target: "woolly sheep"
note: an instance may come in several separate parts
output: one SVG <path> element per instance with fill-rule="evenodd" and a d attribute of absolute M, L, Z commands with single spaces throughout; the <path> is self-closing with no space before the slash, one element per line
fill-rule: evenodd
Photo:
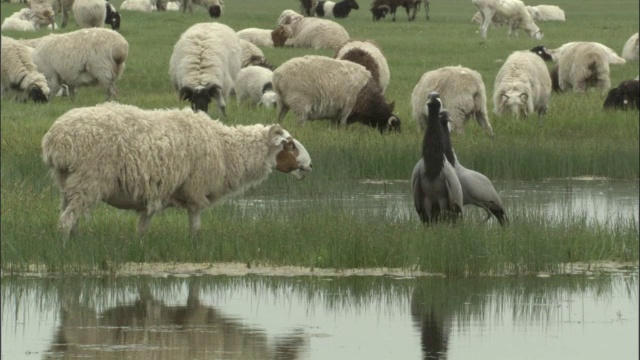
<path fill-rule="evenodd" d="M 234 30 L 224 24 L 207 22 L 193 25 L 184 32 L 175 45 L 171 56 L 169 72 L 174 89 L 178 92 L 180 100 L 189 100 L 193 109 L 207 112 L 211 99 L 215 99 L 221 113 L 226 116 L 226 105 L 225 100 L 229 95 L 237 75 L 241 68 L 242 45 Z"/>
<path fill-rule="evenodd" d="M 617 109 L 624 110 L 640 110 L 640 82 L 637 78 L 623 81 L 616 87 L 611 89 L 608 93 L 603 106 L 605 110 L 613 110 Z"/>
<path fill-rule="evenodd" d="M 19 92 L 35 102 L 47 102 L 50 91 L 45 78 L 37 69 L 32 59 L 32 55 L 33 49 L 28 47 L 13 39 L 2 35 L 0 44 L 1 50 L 1 57 L 0 61 L 1 71 L 1 88 L 3 96 L 5 91 L 11 89 Z"/>
<path fill-rule="evenodd" d="M 460 134 L 464 132 L 464 124 L 473 117 L 489 136 L 493 136 L 493 131 L 490 123 L 486 104 L 487 100 L 485 86 L 479 72 L 462 66 L 448 66 L 424 73 L 414 88 L 411 97 L 413 117 L 422 133 L 426 128 L 426 122 L 422 122 L 421 119 L 426 119 L 429 114 L 423 114 L 423 110 L 427 108 L 425 105 L 431 92 L 438 92 L 443 103 L 449 110 L 452 121 L 452 125 L 456 132 Z"/>
<path fill-rule="evenodd" d="M 622 53 L 622 57 L 628 61 L 639 61 L 639 35 L 640 34 L 636 33 L 631 36 L 625 44 Z"/>
<path fill-rule="evenodd" d="M 373 78 L 377 81 L 381 88 L 383 95 L 390 81 L 390 71 L 386 59 L 381 50 L 377 45 L 369 41 L 349 41 L 338 51 L 335 57 L 337 59 L 353 61 L 354 62 L 364 66 L 371 73 Z"/>
<path fill-rule="evenodd" d="M 238 31 L 237 34 L 239 38 L 250 42 L 257 46 L 274 47 L 283 47 L 287 39 L 293 36 L 290 25 L 279 25 L 276 29 L 272 30 L 255 28 L 249 28 Z"/>
<path fill-rule="evenodd" d="M 536 6 L 526 6 L 527 10 L 532 17 L 534 21 L 566 21 L 565 13 L 560 7 L 552 5 L 538 5 Z"/>
<path fill-rule="evenodd" d="M 79 27 L 83 28 L 98 27 L 104 27 L 106 17 L 105 0 L 75 0 L 72 9 L 74 14 L 74 18 Z"/>
<path fill-rule="evenodd" d="M 223 0 L 182 0 L 182 9 L 184 14 L 188 10 L 191 15 L 193 12 L 192 8 L 192 4 L 193 4 L 205 7 L 208 11 L 210 17 L 215 18 L 219 18 L 222 14 L 224 8 L 224 4 Z"/>
<path fill-rule="evenodd" d="M 579 92 L 584 92 L 589 87 L 596 87 L 602 91 L 606 90 L 611 86 L 609 74 L 609 64 L 623 64 L 627 61 L 620 57 L 611 49 L 601 44 L 592 42 L 572 42 L 564 45 L 557 49 L 549 50 L 558 65 L 558 80 L 560 89 L 563 91 L 573 90 Z"/>
<path fill-rule="evenodd" d="M 115 97 L 118 92 L 114 82 L 123 74 L 128 53 L 129 46 L 124 37 L 114 30 L 102 28 L 87 28 L 61 34 L 52 34 L 42 38 L 36 47 L 33 54 L 33 60 L 38 68 L 46 77 L 52 94 L 56 94 L 63 83 L 69 87 L 69 94 L 74 100 L 76 87 L 98 84 L 106 89 L 107 99 Z"/>
<path fill-rule="evenodd" d="M 471 0 L 482 14 L 483 22 L 480 28 L 481 37 L 486 38 L 488 28 L 494 15 L 498 14 L 502 17 L 508 19 L 509 27 L 508 34 L 517 36 L 519 28 L 524 29 L 531 37 L 539 40 L 543 38 L 543 33 L 535 23 L 528 11 L 527 11 L 523 2 L 519 0 Z"/>
<path fill-rule="evenodd" d="M 291 23 L 291 27 L 293 36 L 285 42 L 289 46 L 304 48 L 323 49 L 330 49 L 336 51 L 340 49 L 349 39 L 349 34 L 341 25 L 333 21 L 325 19 L 307 17 L 299 18 L 294 17 Z"/>
<path fill-rule="evenodd" d="M 239 70 L 234 86 L 234 90 L 238 101 L 248 101 L 253 105 L 263 105 L 267 107 L 273 107 L 276 103 L 276 95 L 273 89 L 272 81 L 273 75 L 273 71 L 263 67 L 257 66 L 249 66 Z"/>
<path fill-rule="evenodd" d="M 154 10 L 153 5 L 149 0 L 124 0 L 120 6 L 120 10 L 136 11 L 149 13 Z"/>
<path fill-rule="evenodd" d="M 552 89 L 551 78 L 547 67 L 543 59 L 538 55 L 530 51 L 514 51 L 505 61 L 498 73 L 495 80 L 493 97 L 494 111 L 498 115 L 509 108 L 516 117 L 522 114 L 526 117 L 535 110 L 538 114 L 540 120 L 547 111 L 549 98 Z"/>
<path fill-rule="evenodd" d="M 291 59 L 282 64 L 273 72 L 273 86 L 277 96 L 277 106 L 279 113 L 279 120 L 283 119 L 290 108 L 298 118 L 299 124 L 304 124 L 306 120 L 323 119 L 331 119 L 344 126 L 349 123 L 360 122 L 376 128 L 382 133 L 391 130 L 400 131 L 400 119 L 392 113 L 395 104 L 388 104 L 382 94 L 379 86 L 368 71 L 361 65 L 348 61 L 332 59 L 327 57 L 310 55 Z"/>
<path fill-rule="evenodd" d="M 199 230 L 201 211 L 232 194 L 239 193 L 266 180 L 274 168 L 302 180 L 312 167 L 311 160 L 305 148 L 279 125 L 257 125 L 228 127 L 202 112 L 194 112 L 190 109 L 145 110 L 129 105 L 107 102 L 96 106 L 72 109 L 58 118 L 42 139 L 43 160 L 62 195 L 59 228 L 66 237 L 74 232 L 80 216 L 101 201 L 120 209 L 133 210 L 139 214 L 138 233 L 144 234 L 153 216 L 164 208 L 172 206 L 187 209 L 191 232 Z"/>
<path fill-rule="evenodd" d="M 358 10 L 359 6 L 355 0 L 342 0 L 337 3 L 329 0 L 324 0 L 319 2 L 316 6 L 315 12 L 317 17 L 334 18 L 347 18 L 351 10 Z"/>
<path fill-rule="evenodd" d="M 4 19 L 0 28 L 1 31 L 20 31 L 24 32 L 31 31 L 37 31 L 34 23 L 28 20 L 24 20 L 20 18 L 16 17 L 8 17 Z"/>

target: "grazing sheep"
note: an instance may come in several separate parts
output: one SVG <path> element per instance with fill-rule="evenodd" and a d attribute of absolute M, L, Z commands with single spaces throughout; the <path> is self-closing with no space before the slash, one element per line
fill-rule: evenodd
<path fill-rule="evenodd" d="M 276 29 L 272 30 L 255 28 L 249 28 L 238 31 L 237 34 L 239 38 L 250 42 L 257 46 L 274 47 L 283 47 L 287 39 L 291 38 L 293 34 L 289 25 L 279 25 Z"/>
<path fill-rule="evenodd" d="M 105 23 L 110 25 L 112 29 L 113 30 L 119 30 L 121 21 L 121 16 L 113 5 L 108 2 L 106 2 L 106 12 Z"/>
<path fill-rule="evenodd" d="M 238 102 L 248 101 L 253 105 L 263 105 L 267 107 L 272 107 L 276 105 L 276 95 L 273 89 L 272 81 L 273 75 L 273 71 L 264 67 L 256 66 L 248 66 L 239 71 L 234 85 L 234 89 Z"/>
<path fill-rule="evenodd" d="M 241 68 L 242 44 L 235 31 L 226 25 L 218 23 L 199 23 L 192 26 L 185 31 L 175 45 L 171 56 L 169 72 L 173 86 L 178 93 L 181 100 L 187 100 L 191 102 L 192 109 L 207 112 L 211 99 L 215 99 L 219 110 L 226 117 L 226 105 L 225 100 L 229 95 L 237 75 Z"/>
<path fill-rule="evenodd" d="M 427 118 L 428 114 L 423 114 L 428 97 L 431 92 L 438 92 L 441 100 L 450 110 L 454 128 L 457 133 L 463 133 L 465 123 L 473 117 L 489 136 L 493 136 L 493 131 L 488 116 L 486 102 L 486 90 L 480 73 L 471 69 L 460 66 L 449 66 L 424 73 L 413 90 L 411 97 L 413 116 L 417 123 L 419 130 L 424 132 L 428 124 L 420 120 Z"/>
<path fill-rule="evenodd" d="M 609 64 L 624 64 L 626 61 L 615 53 L 615 51 L 601 44 L 592 42 L 570 42 L 554 50 L 549 50 L 558 65 L 558 76 L 559 86 L 562 91 L 572 90 L 579 92 L 584 92 L 589 87 L 596 87 L 604 92 L 611 86 L 609 75 Z"/>
<path fill-rule="evenodd" d="M 273 70 L 275 67 L 268 63 L 262 50 L 252 43 L 248 41 L 240 39 L 239 42 L 242 50 L 241 55 L 241 68 L 243 68 L 252 65 L 257 66 L 261 66 Z"/>
<path fill-rule="evenodd" d="M 33 49 L 28 47 L 13 39 L 2 35 L 0 44 L 1 50 L 1 57 L 0 61 L 1 71 L 1 89 L 3 97 L 6 90 L 15 90 L 21 94 L 21 98 L 25 97 L 35 102 L 47 102 L 50 91 L 45 78 L 37 69 L 32 59 L 32 55 Z"/>
<path fill-rule="evenodd" d="M 311 17 L 316 15 L 315 14 L 315 9 L 317 4 L 317 0 L 300 0 L 300 11 L 302 15 Z"/>
<path fill-rule="evenodd" d="M 472 0 L 473 4 L 477 7 L 481 14 L 483 22 L 480 28 L 481 37 L 486 38 L 487 34 L 487 30 L 495 14 L 498 14 L 502 17 L 508 19 L 509 27 L 508 34 L 518 36 L 518 29 L 524 29 L 531 37 L 539 40 L 543 38 L 543 33 L 535 23 L 528 11 L 527 11 L 523 2 L 519 0 Z"/>
<path fill-rule="evenodd" d="M 153 4 L 148 0 L 124 0 L 120 6 L 120 10 L 135 11 L 150 13 L 154 10 Z"/>
<path fill-rule="evenodd" d="M 371 7 L 370 10 L 372 14 L 373 21 L 377 21 L 386 17 L 386 13 L 387 15 L 391 10 L 389 6 L 387 5 L 381 5 L 377 7 Z"/>
<path fill-rule="evenodd" d="M 211 18 L 219 18 L 222 14 L 224 8 L 224 4 L 223 0 L 182 0 L 182 8 L 184 14 L 188 10 L 191 15 L 193 12 L 192 7 L 192 3 L 198 5 L 202 6 L 208 9 L 208 12 Z"/>
<path fill-rule="evenodd" d="M 371 4 L 371 10 L 374 15 L 374 20 L 379 20 L 376 17 L 376 12 L 374 12 L 374 9 L 379 9 L 383 6 L 389 6 L 389 13 L 392 14 L 392 21 L 396 22 L 396 9 L 400 6 L 404 7 L 407 13 L 408 18 L 409 22 L 415 20 L 416 15 L 421 2 L 421 0 L 373 0 Z"/>
<path fill-rule="evenodd" d="M 71 98 L 75 100 L 75 88 L 82 86 L 98 84 L 106 89 L 107 99 L 115 97 L 118 92 L 114 82 L 123 74 L 128 53 L 129 46 L 124 37 L 115 31 L 103 28 L 88 28 L 61 34 L 52 34 L 42 38 L 36 47 L 33 54 L 33 60 L 38 68 L 46 77 L 52 94 L 56 94 L 62 84 L 67 84 Z"/>
<path fill-rule="evenodd" d="M 446 130 L 442 128 L 439 115 L 442 103 L 437 92 L 428 94 L 426 105 L 427 109 L 420 112 L 422 117 L 428 114 L 423 121 L 428 124 L 423 136 L 422 149 L 422 157 L 416 164 L 412 173 L 411 182 L 415 208 L 422 222 L 428 225 L 443 220 L 455 222 L 463 213 L 463 193 L 461 185 L 455 170 L 446 157 L 445 136 Z"/>
<path fill-rule="evenodd" d="M 229 127 L 201 112 L 194 112 L 190 109 L 145 110 L 129 105 L 107 102 L 96 106 L 72 109 L 58 118 L 42 139 L 43 159 L 62 195 L 59 229 L 67 236 L 74 232 L 80 216 L 101 201 L 120 209 L 133 210 L 139 213 L 138 234 L 144 234 L 153 216 L 166 207 L 172 206 L 187 209 L 191 231 L 196 232 L 200 226 L 200 215 L 203 210 L 230 195 L 241 192 L 264 181 L 274 169 L 293 175 L 302 180 L 312 167 L 310 158 L 304 147 L 279 125 L 257 125 Z"/>
<path fill-rule="evenodd" d="M 640 34 L 636 33 L 631 36 L 625 44 L 622 53 L 622 57 L 628 61 L 639 61 L 639 35 Z"/>
<path fill-rule="evenodd" d="M 329 49 L 336 51 L 340 49 L 350 38 L 348 32 L 339 24 L 331 20 L 308 17 L 285 17 L 284 21 L 291 19 L 290 23 L 293 36 L 286 41 L 286 45 L 300 48 Z"/>
<path fill-rule="evenodd" d="M 538 5 L 536 6 L 526 6 L 527 11 L 529 12 L 532 17 L 534 21 L 566 21 L 566 17 L 564 11 L 560 7 L 552 5 Z"/>
<path fill-rule="evenodd" d="M 300 124 L 304 124 L 306 120 L 323 119 L 331 119 L 342 125 L 355 122 L 360 122 L 376 128 L 382 133 L 391 130 L 400 131 L 400 119 L 393 114 L 394 103 L 388 104 L 382 94 L 379 86 L 368 71 L 362 66 L 349 61 L 339 60 L 321 56 L 305 56 L 291 59 L 279 66 L 273 73 L 273 86 L 277 96 L 277 105 L 279 112 L 279 120 L 283 119 L 290 108 L 298 118 Z"/>
<path fill-rule="evenodd" d="M 608 92 L 604 105 L 604 110 L 640 110 L 640 82 L 637 78 L 634 79 L 622 81 L 617 87 L 613 88 Z"/>
<path fill-rule="evenodd" d="M 535 110 L 538 114 L 540 120 L 547 111 L 549 98 L 552 88 L 551 80 L 548 69 L 543 59 L 532 51 L 514 51 L 504 62 L 495 79 L 493 96 L 494 112 L 499 115 L 506 109 L 510 109 L 517 118 L 522 114 L 525 118 Z"/>
<path fill-rule="evenodd" d="M 353 40 L 348 42 L 335 54 L 335 59 L 346 60 L 354 62 L 364 66 L 371 74 L 374 80 L 376 80 L 381 88 L 383 95 L 390 81 L 390 71 L 386 59 L 381 50 L 375 43 L 368 41 L 355 41 Z"/>
<path fill-rule="evenodd" d="M 105 0 L 75 0 L 72 9 L 77 25 L 82 28 L 99 27 L 103 27 L 105 23 L 106 17 Z"/>
<path fill-rule="evenodd" d="M 342 0 L 336 3 L 332 1 L 327 0 L 319 1 L 316 6 L 315 13 L 317 17 L 336 18 L 347 18 L 351 10 L 358 10 L 359 6 L 355 0 Z"/>
<path fill-rule="evenodd" d="M 448 126 L 450 121 L 449 112 L 445 109 L 441 109 L 439 115 L 440 122 L 444 133 L 444 153 L 447 160 L 453 167 L 460 183 L 463 197 L 463 205 L 473 205 L 481 208 L 487 212 L 487 217 L 484 221 L 489 220 L 493 214 L 496 218 L 502 227 L 509 223 L 501 200 L 491 181 L 483 174 L 465 167 L 459 162 L 452 146 Z"/>

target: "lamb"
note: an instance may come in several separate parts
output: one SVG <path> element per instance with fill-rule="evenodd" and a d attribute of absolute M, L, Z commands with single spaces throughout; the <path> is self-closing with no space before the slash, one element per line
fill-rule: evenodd
<path fill-rule="evenodd" d="M 229 127 L 201 112 L 194 112 L 190 109 L 145 110 L 129 105 L 107 102 L 91 107 L 75 108 L 58 117 L 42 140 L 43 160 L 62 195 L 59 228 L 66 238 L 74 233 L 80 216 L 101 201 L 120 209 L 137 211 L 139 218 L 137 230 L 141 236 L 145 233 L 153 216 L 164 208 L 172 206 L 187 209 L 191 232 L 199 231 L 201 211 L 231 195 L 239 193 L 266 180 L 274 169 L 292 175 L 301 181 L 312 168 L 311 160 L 305 148 L 279 125 L 257 125 Z"/>
<path fill-rule="evenodd" d="M 239 70 L 234 86 L 234 90 L 238 101 L 248 101 L 253 105 L 263 105 L 267 107 L 273 107 L 276 103 L 276 95 L 273 89 L 272 81 L 273 75 L 273 71 L 263 67 L 257 66 L 249 66 Z"/>
<path fill-rule="evenodd" d="M 286 41 L 286 45 L 294 47 L 320 49 L 330 49 L 336 51 L 342 47 L 350 38 L 348 32 L 339 24 L 333 21 L 325 19 L 306 17 L 294 17 L 287 17 L 282 21 L 287 21 L 287 19 L 291 19 L 290 23 L 293 35 L 291 38 Z"/>
<path fill-rule="evenodd" d="M 342 0 L 336 3 L 328 0 L 324 0 L 317 3 L 315 10 L 316 17 L 337 18 L 347 18 L 351 10 L 358 10 L 359 6 L 355 0 Z"/>
<path fill-rule="evenodd" d="M 311 17 L 316 15 L 315 14 L 315 9 L 317 4 L 317 0 L 300 0 L 300 11 L 302 15 Z"/>
<path fill-rule="evenodd" d="M 129 46 L 124 37 L 115 31 L 103 28 L 88 28 L 61 34 L 52 34 L 42 38 L 36 47 L 33 54 L 33 60 L 38 68 L 46 77 L 52 94 L 56 94 L 62 84 L 67 84 L 71 98 L 75 100 L 75 88 L 82 86 L 98 84 L 106 89 L 107 99 L 115 97 L 118 92 L 114 82 L 123 74 L 128 53 Z"/>
<path fill-rule="evenodd" d="M 76 23 L 82 28 L 97 27 L 103 27 L 106 17 L 105 0 L 75 0 L 72 9 Z"/>
<path fill-rule="evenodd" d="M 4 95 L 5 91 L 11 89 L 26 95 L 27 98 L 35 102 L 47 102 L 50 91 L 45 78 L 37 69 L 32 59 L 32 49 L 9 37 L 2 36 L 0 44 L 1 50 L 1 81 L 0 79 L 2 95 Z"/>
<path fill-rule="evenodd" d="M 392 14 L 392 21 L 396 22 L 396 11 L 397 7 L 401 6 L 405 8 L 409 21 L 414 21 L 421 1 L 422 0 L 373 0 L 371 4 L 371 10 L 374 15 L 374 20 L 379 20 L 376 17 L 376 12 L 378 11 L 373 9 L 379 9 L 383 6 L 389 6 L 389 13 Z"/>
<path fill-rule="evenodd" d="M 198 5 L 202 6 L 208 9 L 208 14 L 209 12 L 210 17 L 218 19 L 222 14 L 224 8 L 224 4 L 223 0 L 182 0 L 182 9 L 184 14 L 188 10 L 191 15 L 193 12 L 192 7 L 192 3 Z"/>
<path fill-rule="evenodd" d="M 496 76 L 493 96 L 494 112 L 499 115 L 506 109 L 510 109 L 515 116 L 522 114 L 526 117 L 535 110 L 541 120 L 547 111 L 549 98 L 552 88 L 551 78 L 547 67 L 542 58 L 532 51 L 514 51 L 506 60 Z"/>
<path fill-rule="evenodd" d="M 148 0 L 124 0 L 120 6 L 120 10 L 136 11 L 149 13 L 154 10 L 153 4 Z"/>
<path fill-rule="evenodd" d="M 543 38 L 543 33 L 535 23 L 533 19 L 525 7 L 524 3 L 520 0 L 471 0 L 482 14 L 483 22 L 480 28 L 481 37 L 486 38 L 488 28 L 494 15 L 498 14 L 502 17 L 508 19 L 509 27 L 508 35 L 518 35 L 518 29 L 524 29 L 533 38 L 539 40 Z"/>
<path fill-rule="evenodd" d="M 330 119 L 336 121 L 343 126 L 349 123 L 360 122 L 376 128 L 382 133 L 392 130 L 400 131 L 400 119 L 392 113 L 394 108 L 394 103 L 387 103 L 378 84 L 364 67 L 353 62 L 333 59 L 321 56 L 309 55 L 288 60 L 277 68 L 273 74 L 273 86 L 277 96 L 277 106 L 279 113 L 279 120 L 283 119 L 290 108 L 298 118 L 299 124 L 304 124 L 306 120 L 321 119 Z"/>
<path fill-rule="evenodd" d="M 640 34 L 636 33 L 631 36 L 625 44 L 622 53 L 622 57 L 628 61 L 639 61 L 639 35 Z"/>
<path fill-rule="evenodd" d="M 287 39 L 291 38 L 293 34 L 289 25 L 279 25 L 276 29 L 272 30 L 255 28 L 249 28 L 238 31 L 237 34 L 239 38 L 250 42 L 257 46 L 274 47 L 283 47 Z"/>
<path fill-rule="evenodd" d="M 371 74 L 373 79 L 377 81 L 383 94 L 388 86 L 390 79 L 390 71 L 386 59 L 381 50 L 376 44 L 370 41 L 357 41 L 353 40 L 346 43 L 336 54 L 334 58 L 342 60 L 346 60 L 354 62 L 364 66 Z"/>
<path fill-rule="evenodd" d="M 596 87 L 603 91 L 607 90 L 611 85 L 609 75 L 609 64 L 623 64 L 627 61 L 620 57 L 611 49 L 601 44 L 592 42 L 572 42 L 564 45 L 557 49 L 549 51 L 557 62 L 558 66 L 558 80 L 560 89 L 563 91 L 573 90 L 577 92 L 584 92 L 589 87 Z"/>
<path fill-rule="evenodd" d="M 489 136 L 493 137 L 493 131 L 489 119 L 486 103 L 486 90 L 480 73 L 471 69 L 460 66 L 448 66 L 424 73 L 413 90 L 411 97 L 413 116 L 417 123 L 419 131 L 423 132 L 426 128 L 426 123 L 420 120 L 428 118 L 428 114 L 423 114 L 428 97 L 431 92 L 439 92 L 441 100 L 450 111 L 453 126 L 456 132 L 460 134 L 464 133 L 464 124 L 473 117 Z"/>
<path fill-rule="evenodd" d="M 229 95 L 237 75 L 241 68 L 242 45 L 234 30 L 226 25 L 218 23 L 197 23 L 185 31 L 175 45 L 170 61 L 170 67 L 169 72 L 173 86 L 178 93 L 181 100 L 187 100 L 191 102 L 192 109 L 208 112 L 208 106 L 212 99 L 216 100 L 219 111 L 226 117 L 226 105 L 225 100 Z"/>
<path fill-rule="evenodd" d="M 536 21 L 566 21 L 566 17 L 564 11 L 560 7 L 552 5 L 539 5 L 535 6 L 526 6 L 527 10 L 535 22 Z"/>
<path fill-rule="evenodd" d="M 622 81 L 617 87 L 613 88 L 608 92 L 604 105 L 604 110 L 640 110 L 640 82 L 637 78 L 634 79 Z"/>

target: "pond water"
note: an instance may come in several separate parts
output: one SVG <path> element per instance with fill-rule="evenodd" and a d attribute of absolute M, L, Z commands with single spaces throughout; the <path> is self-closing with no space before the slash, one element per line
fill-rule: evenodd
<path fill-rule="evenodd" d="M 598 359 L 638 359 L 638 267 L 607 275 L 450 279 L 435 277 L 348 276 L 344 277 L 295 276 L 224 276 L 84 278 L 32 278 L 15 276 L 2 278 L 2 359 L 312 359 Z"/>
<path fill-rule="evenodd" d="M 493 183 L 503 202 L 508 215 L 512 218 L 514 214 L 541 214 L 555 220 L 578 217 L 602 224 L 611 225 L 621 221 L 632 221 L 639 224 L 639 181 L 635 180 L 564 179 L 560 180 L 526 181 L 494 181 Z M 282 195 L 275 191 L 262 192 L 259 188 L 253 191 L 250 195 L 228 200 L 226 205 L 239 206 L 246 215 L 257 215 L 261 211 L 295 211 L 296 207 L 305 208 L 312 199 L 314 204 L 329 203 L 352 211 L 357 216 L 382 215 L 393 220 L 408 221 L 417 220 L 409 181 L 373 181 L 345 184 L 334 187 L 338 190 L 320 194 L 317 198 L 309 199 L 301 196 L 283 201 Z M 465 206 L 465 216 L 476 217 L 480 220 L 485 219 L 485 212 L 477 207 Z"/>

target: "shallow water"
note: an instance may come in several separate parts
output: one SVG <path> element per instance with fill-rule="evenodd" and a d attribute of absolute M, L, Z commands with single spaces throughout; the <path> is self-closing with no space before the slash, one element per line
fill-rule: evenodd
<path fill-rule="evenodd" d="M 260 276 L 123 277 L 114 279 L 82 278 L 53 279 L 5 277 L 2 282 L 2 359 L 9 359 L 335 359 L 638 359 L 638 271 L 636 267 L 613 275 L 587 276 L 515 277 L 463 279 L 359 276 L 339 277 L 294 276 L 290 277 Z"/>
<path fill-rule="evenodd" d="M 588 221 L 611 225 L 623 221 L 632 221 L 639 224 L 639 180 L 560 179 L 560 180 L 526 181 L 494 181 L 493 184 L 500 196 L 508 215 L 513 218 L 512 214 L 543 214 L 552 220 L 559 220 L 578 217 Z M 257 216 L 261 211 L 271 211 L 276 210 L 293 211 L 307 207 L 310 201 L 328 203 L 353 211 L 355 216 L 382 215 L 392 220 L 408 221 L 417 220 L 417 215 L 413 206 L 413 198 L 408 181 L 367 181 L 359 183 L 336 184 L 335 190 L 312 199 L 297 197 L 293 199 L 282 200 L 282 194 L 275 192 L 263 192 L 258 189 L 248 195 L 228 200 L 227 204 L 240 207 L 245 214 Z M 477 207 L 465 206 L 465 216 L 477 217 L 480 221 L 485 218 L 485 212 Z"/>

